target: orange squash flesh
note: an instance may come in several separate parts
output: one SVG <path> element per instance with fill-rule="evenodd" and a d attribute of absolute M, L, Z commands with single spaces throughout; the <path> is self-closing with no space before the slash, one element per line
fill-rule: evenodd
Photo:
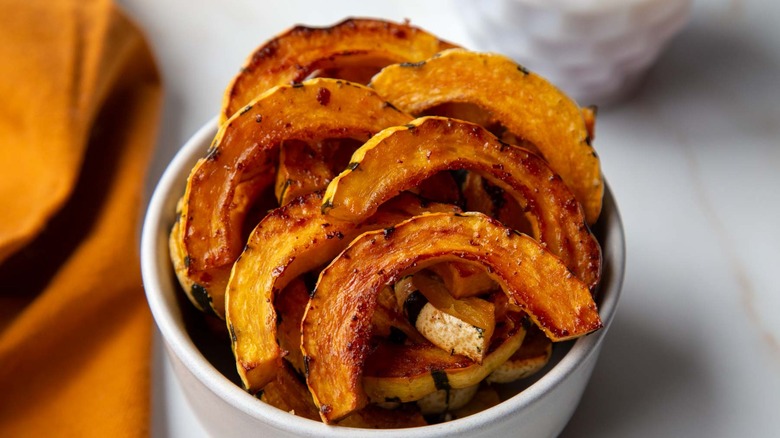
<path fill-rule="evenodd" d="M 468 263 L 444 263 L 432 266 L 429 269 L 440 277 L 446 288 L 454 298 L 463 298 L 476 296 L 488 292 L 497 288 L 496 284 L 482 267 L 469 264 Z"/>
<path fill-rule="evenodd" d="M 233 80 L 225 92 L 221 114 L 222 122 L 244 107 L 258 95 L 274 86 L 301 81 L 321 71 L 323 76 L 352 80 L 368 78 L 385 66 L 397 62 L 415 62 L 423 60 L 445 49 L 455 47 L 414 26 L 386 21 L 367 19 L 349 19 L 330 27 L 320 28 L 297 26 L 281 34 L 258 48 L 248 59 L 240 72 Z"/>
<path fill-rule="evenodd" d="M 332 217 L 355 221 L 372 214 L 384 201 L 442 170 L 451 169 L 467 169 L 479 174 L 508 193 L 522 206 L 533 227 L 533 235 L 552 252 L 561 258 L 572 271 L 594 291 L 599 282 L 601 266 L 601 254 L 599 244 L 588 228 L 581 207 L 568 188 L 541 158 L 521 148 L 502 143 L 482 127 L 463 121 L 438 117 L 422 117 L 405 126 L 387 128 L 373 137 L 356 151 L 352 158 L 352 164 L 329 184 L 322 209 Z"/>
<path fill-rule="evenodd" d="M 184 223 L 189 210 L 182 207 L 177 214 L 177 220 L 172 228 L 169 238 L 169 249 L 177 278 L 190 301 L 200 310 L 224 318 L 224 295 L 230 272 L 230 265 L 221 265 L 197 269 L 192 266 L 192 256 L 185 246 L 186 241 Z M 266 186 L 271 183 L 272 179 L 270 175 L 260 175 L 238 184 L 235 188 L 231 210 L 228 214 L 229 219 L 236 223 L 243 223 L 245 217 L 249 216 L 254 205 L 254 200 L 262 195 Z M 184 196 L 180 201 L 180 205 L 186 205 Z M 260 206 L 265 202 L 259 202 Z"/>
<path fill-rule="evenodd" d="M 196 282 L 209 298 L 217 314 L 224 316 L 224 290 L 207 282 L 216 277 L 226 279 L 232 264 L 243 248 L 242 230 L 247 212 L 258 195 L 273 182 L 281 142 L 292 139 L 310 142 L 333 138 L 351 138 L 364 140 L 385 127 L 407 122 L 411 118 L 390 106 L 372 90 L 360 85 L 329 79 L 313 79 L 302 84 L 274 88 L 260 97 L 220 127 L 207 157 L 200 160 L 190 174 L 181 206 L 179 230 L 171 236 L 184 261 L 176 271 L 183 285 Z"/>
<path fill-rule="evenodd" d="M 277 327 L 276 336 L 283 358 L 292 365 L 295 370 L 303 375 L 304 371 L 303 355 L 300 350 L 300 326 L 309 297 L 309 290 L 301 277 L 297 277 L 288 283 L 286 287 L 276 294 L 274 302 L 274 308 L 277 315 Z"/>
<path fill-rule="evenodd" d="M 551 340 L 560 341 L 583 335 L 601 327 L 601 321 L 589 289 L 569 271 L 562 262 L 530 237 L 518 234 L 480 213 L 451 214 L 431 213 L 409 219 L 389 230 L 366 232 L 352 242 L 320 275 L 314 294 L 310 300 L 301 326 L 303 351 L 307 372 L 307 382 L 325 422 L 332 422 L 366 405 L 368 398 L 362 385 L 362 371 L 370 350 L 371 318 L 377 303 L 377 295 L 384 286 L 393 283 L 405 274 L 443 261 L 463 261 L 482 264 L 515 305 L 520 306 Z"/>
<path fill-rule="evenodd" d="M 425 61 L 411 65 L 389 65 L 374 77 L 369 85 L 400 109 L 415 115 L 420 115 L 430 108 L 447 103 L 470 103 L 486 109 L 512 134 L 535 145 L 550 165 L 570 187 L 583 206 L 589 223 L 595 223 L 600 213 L 604 187 L 598 158 L 593 148 L 584 117 L 577 104 L 544 79 L 520 66 L 509 58 L 496 54 L 471 52 L 460 49 L 449 49 Z"/>
<path fill-rule="evenodd" d="M 355 237 L 365 231 L 389 227 L 409 217 L 425 212 L 458 211 L 456 206 L 423 202 L 412 194 L 404 194 L 385 205 L 377 214 L 363 222 L 342 221 L 321 214 L 322 194 L 313 192 L 271 212 L 254 229 L 242 254 L 233 266 L 226 296 L 226 319 L 230 331 L 237 369 L 246 389 L 251 392 L 256 392 L 273 379 L 281 362 L 282 352 L 277 342 L 277 316 L 273 304 L 276 294 L 297 276 L 331 261 Z"/>

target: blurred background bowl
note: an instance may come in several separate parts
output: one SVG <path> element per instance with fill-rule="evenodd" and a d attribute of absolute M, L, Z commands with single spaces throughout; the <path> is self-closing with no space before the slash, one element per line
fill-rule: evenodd
<path fill-rule="evenodd" d="M 176 203 L 184 191 L 187 176 L 198 158 L 204 156 L 216 132 L 216 118 L 200 129 L 182 148 L 167 167 L 154 192 L 145 218 L 141 244 L 142 274 L 148 302 L 162 337 L 175 374 L 192 409 L 204 428 L 213 436 L 260 437 L 316 436 L 321 437 L 385 437 L 396 436 L 428 438 L 437 437 L 554 436 L 561 432 L 575 410 L 592 372 L 617 307 L 624 273 L 625 257 L 623 226 L 611 192 L 607 186 L 602 215 L 593 229 L 602 246 L 604 260 L 602 280 L 597 299 L 604 328 L 578 340 L 555 345 L 553 356 L 545 369 L 528 379 L 504 386 L 502 394 L 506 399 L 498 405 L 471 416 L 435 425 L 400 430 L 369 430 L 330 426 L 293 415 L 264 403 L 246 392 L 239 385 L 228 339 L 213 335 L 204 317 L 187 301 L 176 280 L 169 257 L 167 239 L 175 218 Z"/>
<path fill-rule="evenodd" d="M 455 0 L 463 20 L 463 24 L 477 45 L 474 49 L 499 52 L 511 57 L 531 70 L 541 74 L 583 105 L 606 105 L 616 102 L 630 94 L 673 36 L 689 21 L 692 0 Z"/>

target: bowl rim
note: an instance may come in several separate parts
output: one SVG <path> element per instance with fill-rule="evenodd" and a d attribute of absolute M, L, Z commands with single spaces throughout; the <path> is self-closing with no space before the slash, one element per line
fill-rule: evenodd
<path fill-rule="evenodd" d="M 154 319 L 161 333 L 169 354 L 174 354 L 193 376 L 217 396 L 246 415 L 280 430 L 304 436 L 340 437 L 387 436 L 398 436 L 399 429 L 381 429 L 371 430 L 327 425 L 293 415 L 261 402 L 225 377 L 202 354 L 184 329 L 176 299 L 177 288 L 165 286 L 175 284 L 168 254 L 167 236 L 173 223 L 175 205 L 184 190 L 185 181 L 196 160 L 204 155 L 217 131 L 217 116 L 194 133 L 179 150 L 166 168 L 158 182 L 149 203 L 143 224 L 141 240 L 141 269 L 146 297 Z M 575 341 L 560 361 L 535 382 L 522 391 L 499 404 L 474 415 L 438 424 L 401 429 L 405 437 L 420 437 L 445 436 L 455 431 L 460 433 L 478 430 L 534 403 L 586 363 L 588 358 L 597 351 L 615 315 L 625 272 L 625 239 L 623 226 L 618 209 L 608 185 L 605 180 L 605 189 L 603 215 L 607 215 L 610 226 L 605 229 L 610 238 L 607 242 L 610 257 L 614 263 L 611 281 L 600 290 L 601 300 L 599 311 L 604 327 L 598 331 Z"/>

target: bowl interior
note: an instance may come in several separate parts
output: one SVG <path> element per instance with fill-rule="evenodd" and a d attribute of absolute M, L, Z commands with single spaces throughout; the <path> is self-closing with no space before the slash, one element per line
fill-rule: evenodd
<path fill-rule="evenodd" d="M 142 240 L 142 270 L 147 298 L 154 317 L 169 350 L 202 382 L 214 392 L 247 414 L 285 430 L 306 435 L 337 436 L 365 436 L 366 430 L 328 427 L 316 422 L 289 414 L 264 403 L 245 392 L 241 388 L 224 322 L 214 317 L 207 318 L 190 304 L 177 282 L 168 255 L 167 239 L 175 217 L 175 206 L 184 189 L 189 171 L 200 157 L 204 155 L 216 132 L 216 118 L 195 134 L 176 155 L 161 178 L 150 202 L 144 224 Z M 501 386 L 500 393 L 504 401 L 497 406 L 468 417 L 441 424 L 405 430 L 404 436 L 417 436 L 414 431 L 425 429 L 423 436 L 430 436 L 438 428 L 445 431 L 456 423 L 457 427 L 476 430 L 480 426 L 531 404 L 573 372 L 588 356 L 597 350 L 613 318 L 620 292 L 624 270 L 624 238 L 622 224 L 611 192 L 607 185 L 602 216 L 592 229 L 601 244 L 604 257 L 602 280 L 597 297 L 604 328 L 578 340 L 556 344 L 551 359 L 545 369 L 530 378 Z"/>

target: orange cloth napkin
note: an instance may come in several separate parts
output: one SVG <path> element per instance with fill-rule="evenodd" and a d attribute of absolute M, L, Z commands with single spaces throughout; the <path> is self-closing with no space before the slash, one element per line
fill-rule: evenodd
<path fill-rule="evenodd" d="M 162 89 L 154 62 L 141 33 L 107 0 L 0 0 L 0 253 L 0 437 L 98 436 L 103 437 L 145 436 L 149 434 L 151 319 L 144 299 L 139 266 L 138 238 L 145 171 L 156 136 Z"/>

